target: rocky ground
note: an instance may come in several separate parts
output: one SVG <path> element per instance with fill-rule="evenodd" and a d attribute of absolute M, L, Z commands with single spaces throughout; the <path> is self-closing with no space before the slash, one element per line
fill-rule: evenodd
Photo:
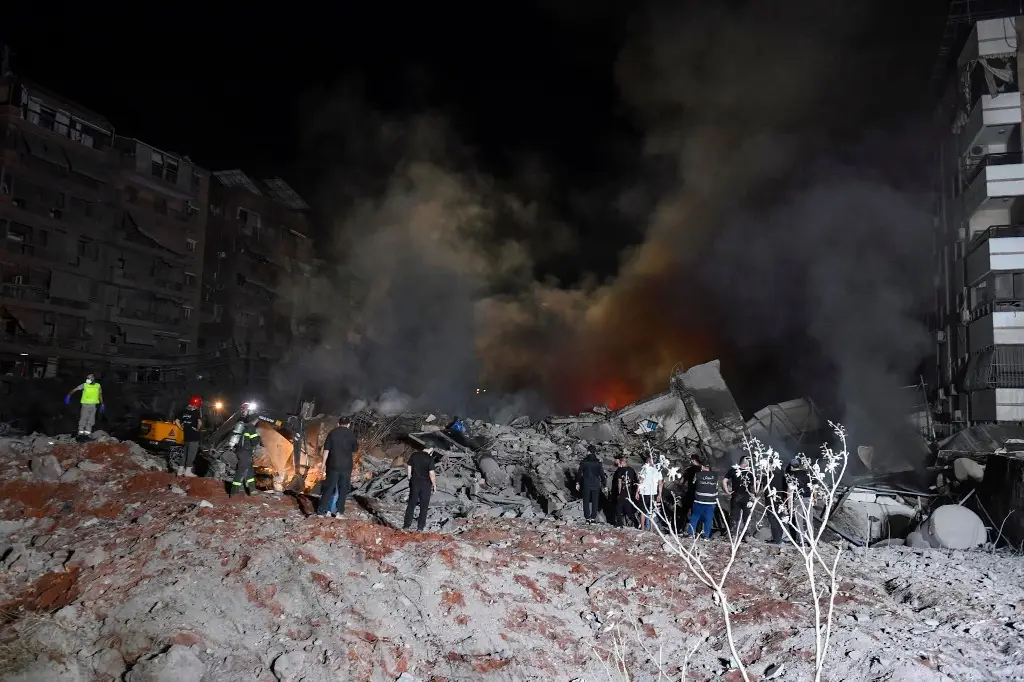
<path fill-rule="evenodd" d="M 357 508 L 344 520 L 307 518 L 308 501 L 271 493 L 229 501 L 220 480 L 173 478 L 135 447 L 117 443 L 65 444 L 39 440 L 26 447 L 0 446 L 0 669 L 3 680 L 154 682 L 400 680 L 610 680 L 600 661 L 620 638 L 625 644 L 630 680 L 656 680 L 659 663 L 676 680 L 687 649 L 706 636 L 688 666 L 690 679 L 741 679 L 731 665 L 720 613 L 710 595 L 654 535 L 547 519 L 489 519 L 460 522 L 449 535 L 405 533 L 380 525 Z M 997 553 L 884 548 L 851 551 L 846 555 L 827 680 L 1024 680 L 1024 568 L 1019 557 Z M 813 651 L 809 597 L 797 553 L 753 541 L 744 547 L 729 584 L 737 642 L 755 680 L 783 666 L 775 679 L 808 680 Z M 704 545 L 708 561 L 721 560 L 726 544 L 715 540 Z"/>

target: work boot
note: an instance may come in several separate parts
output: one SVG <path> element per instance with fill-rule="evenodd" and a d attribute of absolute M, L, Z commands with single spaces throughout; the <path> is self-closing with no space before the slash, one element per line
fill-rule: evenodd
<path fill-rule="evenodd" d="M 251 497 L 252 496 L 256 494 L 255 486 L 251 486 L 247 485 L 245 487 L 244 485 L 246 495 Z"/>
<path fill-rule="evenodd" d="M 188 469 L 184 472 L 185 477 L 196 477 L 196 475 L 192 470 Z"/>

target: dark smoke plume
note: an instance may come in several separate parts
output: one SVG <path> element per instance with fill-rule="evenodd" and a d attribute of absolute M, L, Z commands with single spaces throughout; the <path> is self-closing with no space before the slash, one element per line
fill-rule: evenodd
<path fill-rule="evenodd" d="M 323 110 L 321 127 L 335 133 L 316 145 L 342 156 L 327 187 L 337 202 L 336 241 L 327 253 L 338 266 L 314 302 L 332 321 L 322 345 L 282 380 L 300 375 L 362 398 L 394 386 L 431 409 L 461 410 L 478 381 L 498 392 L 534 392 L 555 410 L 575 409 L 602 402 L 616 406 L 665 388 L 671 368 L 710 360 L 738 347 L 740 355 L 763 346 L 801 349 L 786 358 L 793 376 L 834 386 L 850 425 L 882 440 L 899 431 L 896 390 L 927 348 L 919 315 L 927 285 L 927 222 L 913 190 L 867 169 L 888 161 L 884 156 L 838 162 L 836 150 L 854 147 L 860 138 L 868 85 L 878 75 L 863 67 L 866 3 L 762 0 L 736 9 L 732 3 L 669 3 L 637 15 L 615 73 L 624 101 L 646 131 L 642 151 L 659 175 L 656 183 L 627 180 L 606 210 L 632 217 L 649 206 L 649 217 L 636 219 L 640 244 L 621 255 L 621 267 L 613 281 L 536 281 L 543 263 L 571 252 L 588 226 L 569 227 L 551 218 L 543 203 L 543 168 L 527 174 L 530 181 L 504 187 L 476 170 L 472 156 L 437 118 L 386 120 L 352 104 L 359 98 L 335 97 Z M 775 401 L 797 397 L 766 392 Z"/>

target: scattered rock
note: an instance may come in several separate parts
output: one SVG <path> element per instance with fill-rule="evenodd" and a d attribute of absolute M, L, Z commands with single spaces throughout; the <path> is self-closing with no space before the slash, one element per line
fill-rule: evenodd
<path fill-rule="evenodd" d="M 77 468 L 82 470 L 86 472 L 97 472 L 101 471 L 105 468 L 102 464 L 89 460 L 82 460 L 77 464 Z"/>
<path fill-rule="evenodd" d="M 282 654 L 275 659 L 272 666 L 273 673 L 279 682 L 297 682 L 306 665 L 306 654 L 301 651 L 293 651 Z"/>
<path fill-rule="evenodd" d="M 63 470 L 57 458 L 53 455 L 44 455 L 46 456 L 34 457 L 30 460 L 30 469 L 35 476 L 40 479 L 46 481 L 56 481 L 61 477 Z"/>
<path fill-rule="evenodd" d="M 207 671 L 205 666 L 192 649 L 179 645 L 173 645 L 164 653 L 155 655 L 137 662 L 125 678 L 126 682 L 199 682 Z"/>
<path fill-rule="evenodd" d="M 634 577 L 629 577 L 624 580 L 624 588 L 628 590 L 636 589 L 637 585 L 637 581 Z"/>
<path fill-rule="evenodd" d="M 93 669 L 97 674 L 110 678 L 117 679 L 121 679 L 124 674 L 127 667 L 121 653 L 113 649 L 102 649 L 91 656 L 91 662 Z"/>
<path fill-rule="evenodd" d="M 180 495 L 185 495 L 186 491 L 176 485 L 170 485 L 168 489 L 172 493 Z"/>
<path fill-rule="evenodd" d="M 67 470 L 60 478 L 60 481 L 65 483 L 77 481 L 82 475 L 82 472 L 76 468 Z"/>
<path fill-rule="evenodd" d="M 199 507 L 202 508 L 213 508 L 214 506 L 213 504 L 208 501 L 204 499 L 199 502 Z"/>

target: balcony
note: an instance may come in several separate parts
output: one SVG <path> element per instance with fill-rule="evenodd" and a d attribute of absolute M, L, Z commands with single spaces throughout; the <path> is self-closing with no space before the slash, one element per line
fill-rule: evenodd
<path fill-rule="evenodd" d="M 64 308 L 78 310 L 91 310 L 91 303 L 51 297 L 46 290 L 31 287 L 23 285 L 3 284 L 0 288 L 0 298 L 15 299 L 24 303 L 39 304 L 47 307 Z"/>
<path fill-rule="evenodd" d="M 968 343 L 972 353 L 995 346 L 1012 345 L 1024 345 L 1024 310 L 1008 310 L 1000 306 L 993 306 L 989 313 L 971 323 L 968 328 Z"/>
<path fill-rule="evenodd" d="M 1003 226 L 994 226 L 974 236 L 969 245 L 966 258 L 966 284 L 971 285 L 985 277 L 991 272 L 1008 271 L 1024 271 L 1024 225 L 1007 225 Z"/>
<path fill-rule="evenodd" d="M 1022 123 L 1021 94 L 1017 90 L 998 94 L 994 96 L 984 94 L 975 105 L 966 124 L 960 133 L 960 153 L 965 154 L 974 146 L 985 146 L 993 144 L 1005 144 L 1014 126 Z"/>
<path fill-rule="evenodd" d="M 1014 198 L 1024 195 L 1024 154 L 1016 152 L 1001 154 L 991 154 L 985 157 L 973 168 L 963 176 L 961 186 L 966 188 L 961 197 L 964 218 L 968 219 L 979 210 L 999 208 L 1009 208 Z"/>

